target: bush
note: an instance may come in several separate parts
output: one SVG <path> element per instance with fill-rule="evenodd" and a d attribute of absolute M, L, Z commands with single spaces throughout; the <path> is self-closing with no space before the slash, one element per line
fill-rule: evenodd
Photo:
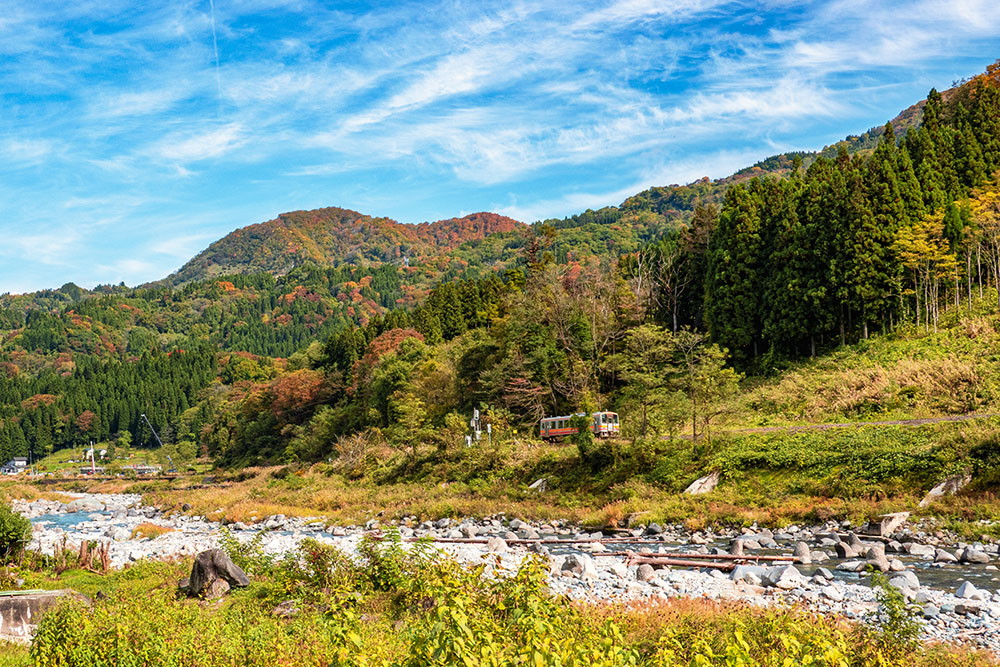
<path fill-rule="evenodd" d="M 28 519 L 15 512 L 8 505 L 0 505 L 0 561 L 7 563 L 20 556 L 25 546 L 30 539 L 32 530 L 32 525 Z"/>

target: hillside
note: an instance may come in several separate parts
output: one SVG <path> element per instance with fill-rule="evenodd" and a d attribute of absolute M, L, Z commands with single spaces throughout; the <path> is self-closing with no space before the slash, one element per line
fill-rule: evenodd
<path fill-rule="evenodd" d="M 413 265 L 446 254 L 464 243 L 481 240 L 492 234 L 518 230 L 523 224 L 510 218 L 491 213 L 477 213 L 459 218 L 409 225 L 386 218 L 376 218 L 346 209 L 332 207 L 314 210 L 283 213 L 273 220 L 238 229 L 212 244 L 164 281 L 174 286 L 224 275 L 266 272 L 279 276 L 308 261 L 321 266 L 335 266 L 346 264 L 390 263 L 401 265 L 408 259 Z"/>

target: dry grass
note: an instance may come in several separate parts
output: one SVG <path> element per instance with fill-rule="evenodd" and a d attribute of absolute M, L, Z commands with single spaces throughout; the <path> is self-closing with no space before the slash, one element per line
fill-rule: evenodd
<path fill-rule="evenodd" d="M 174 529 L 169 527 L 146 522 L 136 526 L 131 535 L 131 539 L 138 539 L 145 538 L 154 539 L 160 536 L 174 531 Z"/>

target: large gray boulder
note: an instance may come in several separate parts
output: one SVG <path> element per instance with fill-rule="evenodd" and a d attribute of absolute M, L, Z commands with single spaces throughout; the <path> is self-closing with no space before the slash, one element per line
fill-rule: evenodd
<path fill-rule="evenodd" d="M 959 557 L 959 560 L 964 563 L 979 564 L 987 564 L 991 561 L 989 555 L 982 551 L 975 549 L 972 547 L 968 547 L 963 550 Z"/>
<path fill-rule="evenodd" d="M 905 523 L 911 514 L 908 511 L 881 515 L 878 520 L 867 524 L 863 530 L 865 534 L 874 536 L 889 537 Z"/>
<path fill-rule="evenodd" d="M 803 581 L 800 573 L 793 565 L 782 565 L 768 568 L 765 572 L 762 578 L 762 584 L 766 587 L 773 587 L 785 589 L 790 589 L 797 588 L 802 585 Z"/>
<path fill-rule="evenodd" d="M 239 567 L 220 549 L 211 549 L 201 552 L 196 556 L 186 588 L 188 595 L 209 598 L 221 596 L 231 588 L 248 586 L 251 581 L 243 570 Z"/>
<path fill-rule="evenodd" d="M 716 471 L 695 481 L 685 489 L 684 494 L 698 495 L 708 493 L 714 490 L 718 484 L 720 479 L 720 473 Z"/>
<path fill-rule="evenodd" d="M 945 495 L 952 495 L 961 489 L 971 481 L 971 475 L 966 475 L 960 474 L 948 478 L 930 490 L 926 496 L 919 503 L 919 507 L 925 507 L 937 499 Z"/>
<path fill-rule="evenodd" d="M 600 576 L 593 559 L 589 556 L 581 554 L 572 554 L 567 556 L 563 562 L 561 569 L 563 573 L 572 573 L 581 578 L 591 578 L 595 579 Z"/>

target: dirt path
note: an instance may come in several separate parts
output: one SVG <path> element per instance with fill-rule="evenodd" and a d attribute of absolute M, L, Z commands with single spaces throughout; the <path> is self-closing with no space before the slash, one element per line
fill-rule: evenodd
<path fill-rule="evenodd" d="M 918 426 L 949 422 L 960 422 L 1000 416 L 1000 413 L 968 413 L 968 414 L 939 417 L 878 421 L 835 423 L 825 423 L 785 426 L 763 427 L 720 431 L 725 434 L 753 434 L 757 433 L 794 432 L 813 430 L 828 430 L 838 428 L 858 428 L 872 426 Z"/>

